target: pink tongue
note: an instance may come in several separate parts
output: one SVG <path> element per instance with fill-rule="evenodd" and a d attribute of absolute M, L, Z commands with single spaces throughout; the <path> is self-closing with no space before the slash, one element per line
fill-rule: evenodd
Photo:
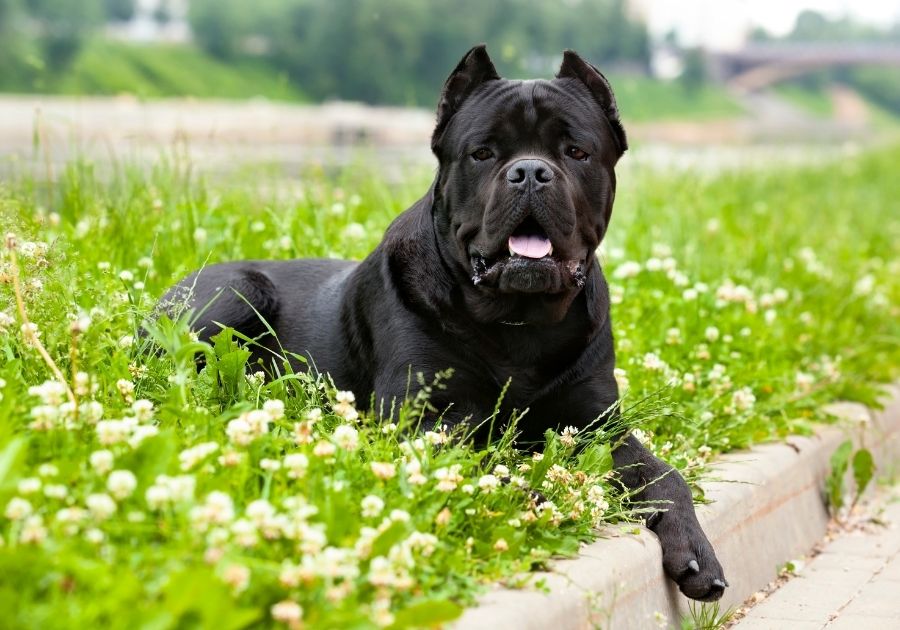
<path fill-rule="evenodd" d="M 508 243 L 510 250 L 514 253 L 521 256 L 535 259 L 544 257 L 550 254 L 552 248 L 551 243 L 546 237 L 534 235 L 526 236 L 510 236 Z"/>

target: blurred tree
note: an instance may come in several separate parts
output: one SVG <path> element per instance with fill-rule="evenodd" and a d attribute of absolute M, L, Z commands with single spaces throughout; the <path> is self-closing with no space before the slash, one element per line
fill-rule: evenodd
<path fill-rule="evenodd" d="M 693 94 L 699 91 L 706 83 L 708 77 L 707 72 L 706 59 L 702 48 L 694 47 L 685 50 L 683 56 L 683 70 L 678 80 L 686 91 Z"/>
<path fill-rule="evenodd" d="M 314 99 L 341 98 L 385 103 L 432 104 L 446 74 L 470 46 L 485 41 L 508 76 L 550 75 L 564 48 L 574 48 L 599 65 L 624 62 L 645 68 L 649 58 L 647 33 L 644 25 L 628 17 L 625 0 L 569 0 L 561 4 L 535 0 L 435 0 L 429 3 L 418 0 L 258 0 L 250 5 L 240 0 L 191 0 L 190 20 L 197 40 L 207 51 L 221 58 L 236 58 L 246 50 L 245 41 L 265 39 L 269 59 Z"/>
<path fill-rule="evenodd" d="M 7 89 L 22 89 L 27 87 L 28 78 L 31 73 L 28 62 L 30 50 L 29 42 L 23 34 L 23 25 L 25 18 L 25 14 L 19 0 L 0 0 L 0 87 Z"/>
<path fill-rule="evenodd" d="M 135 14 L 135 6 L 136 0 L 103 0 L 103 10 L 105 18 L 109 21 L 117 22 L 115 21 L 123 22 L 131 20 Z"/>
<path fill-rule="evenodd" d="M 25 0 L 24 5 L 33 25 L 42 60 L 46 67 L 56 70 L 67 67 L 93 29 L 102 24 L 103 14 L 100 0 L 80 0 L 76 3 L 69 0 Z"/>

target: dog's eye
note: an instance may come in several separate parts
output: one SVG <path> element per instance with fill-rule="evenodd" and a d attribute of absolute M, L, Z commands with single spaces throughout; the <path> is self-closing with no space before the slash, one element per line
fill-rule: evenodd
<path fill-rule="evenodd" d="M 470 155 L 475 161 L 483 161 L 491 158 L 494 156 L 493 152 L 486 148 L 483 147 L 478 149 Z"/>
<path fill-rule="evenodd" d="M 582 161 L 586 160 L 590 155 L 584 151 L 576 146 L 571 146 L 566 149 L 566 155 L 574 159 Z"/>

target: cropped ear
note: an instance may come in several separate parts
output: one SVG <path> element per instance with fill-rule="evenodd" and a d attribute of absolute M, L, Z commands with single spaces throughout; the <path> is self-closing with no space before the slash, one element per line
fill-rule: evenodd
<path fill-rule="evenodd" d="M 583 59 L 572 50 L 566 50 L 558 73 L 556 78 L 573 78 L 582 82 L 590 91 L 600 105 L 610 124 L 614 136 L 619 146 L 619 156 L 628 148 L 625 132 L 620 120 L 615 98 L 609 82 L 597 68 Z"/>
<path fill-rule="evenodd" d="M 486 50 L 486 45 L 482 44 L 471 48 L 464 56 L 455 69 L 444 83 L 437 109 L 437 122 L 432 138 L 432 150 L 436 149 L 439 140 L 449 121 L 475 89 L 485 82 L 500 79 L 492 62 Z"/>

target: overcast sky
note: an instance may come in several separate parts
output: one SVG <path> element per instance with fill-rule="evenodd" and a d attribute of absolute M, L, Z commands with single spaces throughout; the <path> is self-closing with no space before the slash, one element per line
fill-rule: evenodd
<path fill-rule="evenodd" d="M 680 41 L 687 45 L 701 45 L 713 49 L 732 48 L 741 45 L 745 33 L 754 26 L 761 26 L 773 33 L 783 34 L 791 30 L 797 14 L 806 9 L 813 9 L 834 17 L 849 15 L 866 22 L 887 26 L 900 20 L 900 0 L 631 0 L 632 4 L 642 8 L 652 34 L 659 37 L 673 29 L 678 32 Z"/>

